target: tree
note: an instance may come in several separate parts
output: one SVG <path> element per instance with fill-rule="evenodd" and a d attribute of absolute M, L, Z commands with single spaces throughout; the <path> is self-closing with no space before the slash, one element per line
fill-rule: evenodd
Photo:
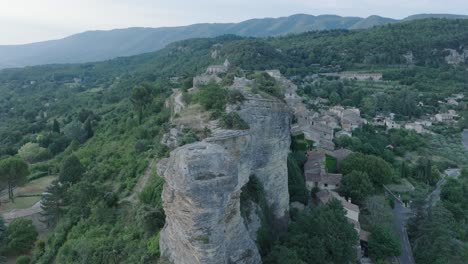
<path fill-rule="evenodd" d="M 290 202 L 299 202 L 304 204 L 308 204 L 308 199 L 310 194 L 307 189 L 305 184 L 305 180 L 302 172 L 301 165 L 301 161 L 297 160 L 294 154 L 290 153 L 287 160 L 288 172 L 288 186 L 290 198 Z"/>
<path fill-rule="evenodd" d="M 73 184 L 79 181 L 81 177 L 85 171 L 85 169 L 78 158 L 74 155 L 73 154 L 69 156 L 62 162 L 62 164 L 61 169 L 59 175 L 59 179 L 61 183 L 66 184 Z"/>
<path fill-rule="evenodd" d="M 346 197 L 351 198 L 353 202 L 362 205 L 368 196 L 373 193 L 374 189 L 372 183 L 369 178 L 366 172 L 352 171 L 352 172 L 344 176 L 340 188 L 340 193 Z"/>
<path fill-rule="evenodd" d="M 457 241 L 454 231 L 455 225 L 456 223 L 451 213 L 439 203 L 432 209 L 430 213 L 421 220 L 412 240 L 413 250 L 416 263 L 432 263 L 439 264 L 448 263 L 459 264 L 466 263 L 466 256 L 463 256 L 463 244 Z"/>
<path fill-rule="evenodd" d="M 0 217 L 0 248 L 4 248 L 7 242 L 7 227 L 6 227 L 4 218 L 1 215 Z"/>
<path fill-rule="evenodd" d="M 31 262 L 31 258 L 28 256 L 21 256 L 17 258 L 16 263 L 17 264 L 29 264 Z"/>
<path fill-rule="evenodd" d="M 94 132 L 92 126 L 91 120 L 89 119 L 87 119 L 85 123 L 84 129 L 85 129 L 86 134 L 86 138 L 88 139 L 94 136 Z"/>
<path fill-rule="evenodd" d="M 49 154 L 47 149 L 40 147 L 40 145 L 36 143 L 29 142 L 24 145 L 18 150 L 18 155 L 23 159 L 29 163 L 32 163 L 44 160 L 48 158 Z"/>
<path fill-rule="evenodd" d="M 75 140 L 81 143 L 85 142 L 87 138 L 87 131 L 86 131 L 81 123 L 77 121 L 73 121 L 64 128 L 64 133 L 67 138 L 72 141 Z"/>
<path fill-rule="evenodd" d="M 283 263 L 276 260 L 282 253 L 286 254 L 297 262 L 283 262 L 287 263 L 352 263 L 356 261 L 356 244 L 358 240 L 358 236 L 352 225 L 348 221 L 345 216 L 345 211 L 339 201 L 334 199 L 326 205 L 315 208 L 298 216 L 297 221 L 291 223 L 288 232 L 283 237 L 278 245 L 274 247 L 272 252 L 265 258 L 269 263 Z"/>
<path fill-rule="evenodd" d="M 7 251 L 12 254 L 18 254 L 27 253 L 31 250 L 38 235 L 38 234 L 31 220 L 23 218 L 17 218 L 12 221 L 9 225 L 7 231 L 8 236 L 7 237 Z"/>
<path fill-rule="evenodd" d="M 145 83 L 138 86 L 134 87 L 130 100 L 138 114 L 139 124 L 143 123 L 142 122 L 143 117 L 143 113 L 146 107 L 152 102 L 153 98 L 152 90 L 149 84 Z"/>
<path fill-rule="evenodd" d="M 63 214 L 65 210 L 64 208 L 66 204 L 65 198 L 66 192 L 66 187 L 59 182 L 55 180 L 46 190 L 42 198 L 41 203 L 41 207 L 44 211 L 40 214 L 43 218 L 45 223 L 49 226 L 53 226 L 58 223 L 59 219 Z"/>
<path fill-rule="evenodd" d="M 393 171 L 392 166 L 387 162 L 381 158 L 373 155 L 365 155 L 361 153 L 354 153 L 347 158 L 343 161 L 342 170 L 343 174 L 348 174 L 354 171 L 358 171 L 367 173 L 371 181 L 376 188 L 380 188 L 383 184 L 387 184 L 392 181 Z"/>
<path fill-rule="evenodd" d="M 14 198 L 13 189 L 17 186 L 21 185 L 27 182 L 27 177 L 29 174 L 28 164 L 21 159 L 16 157 L 11 157 L 0 161 L 0 180 L 7 185 L 8 191 L 9 199 L 14 202 Z"/>
<path fill-rule="evenodd" d="M 377 224 L 372 230 L 369 240 L 369 252 L 372 257 L 377 260 L 383 260 L 389 257 L 398 256 L 401 254 L 401 246 L 398 239 L 394 234 L 389 227 L 382 226 Z"/>
<path fill-rule="evenodd" d="M 275 248 L 273 249 L 271 254 L 265 259 L 264 263 L 267 264 L 306 264 L 307 262 L 302 261 L 296 252 L 284 246 L 275 246 Z"/>
<path fill-rule="evenodd" d="M 53 124 L 52 131 L 56 133 L 60 133 L 60 126 L 57 120 L 55 119 L 54 118 Z"/>

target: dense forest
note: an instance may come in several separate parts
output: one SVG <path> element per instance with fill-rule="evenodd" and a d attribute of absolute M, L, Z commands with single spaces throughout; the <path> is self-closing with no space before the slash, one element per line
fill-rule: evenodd
<path fill-rule="evenodd" d="M 253 39 L 229 35 L 208 39 L 193 39 L 175 43 L 158 52 L 94 63 L 62 65 L 51 65 L 1 70 L 0 76 L 0 185 L 10 194 L 15 187 L 46 177 L 54 178 L 42 197 L 43 216 L 50 231 L 40 235 L 27 220 L 15 220 L 6 227 L 0 222 L 1 253 L 6 257 L 24 255 L 17 263 L 146 263 L 164 263 L 159 258 L 159 231 L 164 225 L 165 217 L 161 202 L 162 179 L 147 169 L 152 160 L 167 156 L 168 149 L 160 143 L 162 135 L 169 130 L 170 113 L 164 103 L 172 93 L 172 88 L 191 88 L 193 76 L 204 72 L 208 65 L 222 63 L 226 58 L 237 68 L 252 76 L 256 70 L 277 69 L 300 85 L 304 98 L 323 97 L 337 104 L 362 108 L 364 116 L 372 117 L 377 112 L 394 113 L 402 120 L 408 120 L 441 110 L 436 102 L 451 94 L 467 91 L 466 64 L 446 65 L 447 48 L 459 51 L 468 45 L 468 20 L 428 19 L 378 27 L 367 30 L 340 30 L 313 32 L 276 38 Z M 357 131 L 352 139 L 338 140 L 337 145 L 362 153 L 354 157 L 355 165 L 373 161 L 374 168 L 350 166 L 348 174 L 386 175 L 383 180 L 370 178 L 366 184 L 377 190 L 381 185 L 407 178 L 427 193 L 437 181 L 438 175 L 426 171 L 434 147 L 445 144 L 447 139 L 458 138 L 461 130 L 468 127 L 461 121 L 455 129 L 439 128 L 442 138 L 439 142 L 413 132 L 393 131 L 387 134 L 367 126 Z M 450 181 L 443 189 L 441 202 L 432 212 L 419 214 L 410 233 L 417 263 L 424 264 L 435 258 L 441 263 L 451 254 L 454 263 L 463 263 L 467 258 L 467 202 L 467 178 L 465 170 L 461 179 Z M 344 241 L 352 241 L 356 237 L 344 223 L 344 212 L 336 203 L 295 217 L 288 233 L 278 239 L 277 243 L 269 245 L 265 257 L 266 263 L 344 263 L 351 248 L 344 246 L 333 252 L 328 241 L 311 253 L 308 247 L 298 244 L 302 233 L 309 233 L 309 243 L 322 239 L 325 234 L 318 228 L 331 229 L 338 227 L 345 234 Z M 309 83 L 306 76 L 338 70 L 382 71 L 386 85 L 382 86 L 323 77 L 319 82 Z M 440 171 L 459 163 L 460 155 L 442 153 L 432 166 Z M 295 157 L 293 152 L 288 160 L 291 183 L 301 183 L 298 175 L 303 157 Z M 302 187 L 290 183 L 292 200 L 305 201 L 308 195 Z M 151 178 L 138 197 L 131 197 L 139 178 L 149 172 Z M 227 127 L 245 127 L 234 115 L 224 119 Z M 422 157 L 417 163 L 403 162 L 410 152 Z M 375 191 L 355 198 L 363 204 Z M 191 99 L 203 104 L 203 98 L 212 98 L 210 93 Z M 414 57 L 414 62 L 408 62 L 404 56 L 411 51 Z M 460 105 L 458 110 L 463 114 L 467 111 L 466 105 Z M 451 241 L 440 250 L 442 241 Z M 173 83 L 170 77 L 178 77 L 179 82 Z M 273 88 L 265 83 L 260 89 Z M 425 108 L 416 107 L 422 100 Z M 392 145 L 395 151 L 388 151 L 388 145 Z M 225 79 L 235 76 L 234 70 Z M 287 262 L 284 258 L 298 261 Z"/>

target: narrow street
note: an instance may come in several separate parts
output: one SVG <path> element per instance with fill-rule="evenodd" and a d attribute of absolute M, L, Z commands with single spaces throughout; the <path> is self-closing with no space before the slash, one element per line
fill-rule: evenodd
<path fill-rule="evenodd" d="M 411 217 L 411 209 L 405 207 L 401 199 L 392 192 L 385 186 L 383 186 L 389 196 L 394 199 L 395 205 L 393 209 L 394 223 L 394 227 L 398 234 L 400 241 L 402 252 L 398 259 L 399 264 L 413 264 L 415 263 L 412 252 L 411 244 L 410 244 L 407 232 L 406 227 L 407 220 Z"/>
<path fill-rule="evenodd" d="M 400 264 L 415 264 L 413 256 L 411 245 L 409 241 L 406 226 L 407 221 L 411 214 L 411 210 L 403 206 L 403 205 L 399 200 L 395 200 L 395 205 L 393 211 L 394 216 L 395 220 L 395 228 L 398 233 L 400 240 L 402 252 L 398 259 Z"/>

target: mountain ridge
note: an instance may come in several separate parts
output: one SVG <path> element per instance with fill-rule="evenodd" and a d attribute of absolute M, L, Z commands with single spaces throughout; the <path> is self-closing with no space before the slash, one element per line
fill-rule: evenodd
<path fill-rule="evenodd" d="M 134 27 L 123 29 L 101 30 L 88 31 L 72 35 L 62 39 L 17 45 L 0 45 L 0 69 L 48 64 L 82 63 L 99 61 L 156 51 L 163 48 L 170 43 L 191 38 L 212 37 L 228 34 L 232 34 L 247 37 L 265 37 L 276 36 L 321 30 L 344 29 L 354 30 L 359 29 L 365 29 L 381 25 L 431 17 L 444 18 L 468 18 L 468 16 L 441 14 L 423 14 L 415 15 L 399 20 L 374 15 L 366 18 L 354 17 L 343 17 L 336 15 L 318 15 L 297 14 L 286 17 L 272 18 L 256 18 L 237 23 L 202 23 L 185 26 L 152 28 L 146 27 Z"/>

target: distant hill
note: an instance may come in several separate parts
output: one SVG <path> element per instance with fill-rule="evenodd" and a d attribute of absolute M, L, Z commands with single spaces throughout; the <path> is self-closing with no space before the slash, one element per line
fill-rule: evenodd
<path fill-rule="evenodd" d="M 350 27 L 349 29 L 365 29 L 373 27 L 378 25 L 382 25 L 387 24 L 399 22 L 399 20 L 388 18 L 377 16 L 375 15 L 361 20 Z"/>
<path fill-rule="evenodd" d="M 238 23 L 210 24 L 198 24 L 180 27 L 148 28 L 131 28 L 106 31 L 90 31 L 74 35 L 61 39 L 22 45 L 12 45 L 0 46 L 0 69 L 7 68 L 60 63 L 80 63 L 106 60 L 118 57 L 129 56 L 156 51 L 173 42 L 186 39 L 204 37 L 213 37 L 226 34 L 233 34 L 241 36 L 262 37 L 283 35 L 311 31 L 337 29 L 365 29 L 380 25 L 399 22 L 399 20 L 376 16 L 371 16 L 367 18 L 353 17 L 344 17 L 333 15 L 323 15 L 317 16 L 298 14 L 289 17 L 254 19 Z M 412 20 L 432 17 L 445 18 L 468 18 L 468 16 L 464 16 L 440 14 L 423 14 L 409 17 L 402 20 Z"/>
<path fill-rule="evenodd" d="M 418 15 L 413 15 L 408 17 L 404 19 L 402 19 L 406 21 L 411 20 L 423 19 L 432 18 L 437 18 L 456 19 L 468 19 L 468 15 L 463 15 L 445 14 L 416 14 Z"/>

